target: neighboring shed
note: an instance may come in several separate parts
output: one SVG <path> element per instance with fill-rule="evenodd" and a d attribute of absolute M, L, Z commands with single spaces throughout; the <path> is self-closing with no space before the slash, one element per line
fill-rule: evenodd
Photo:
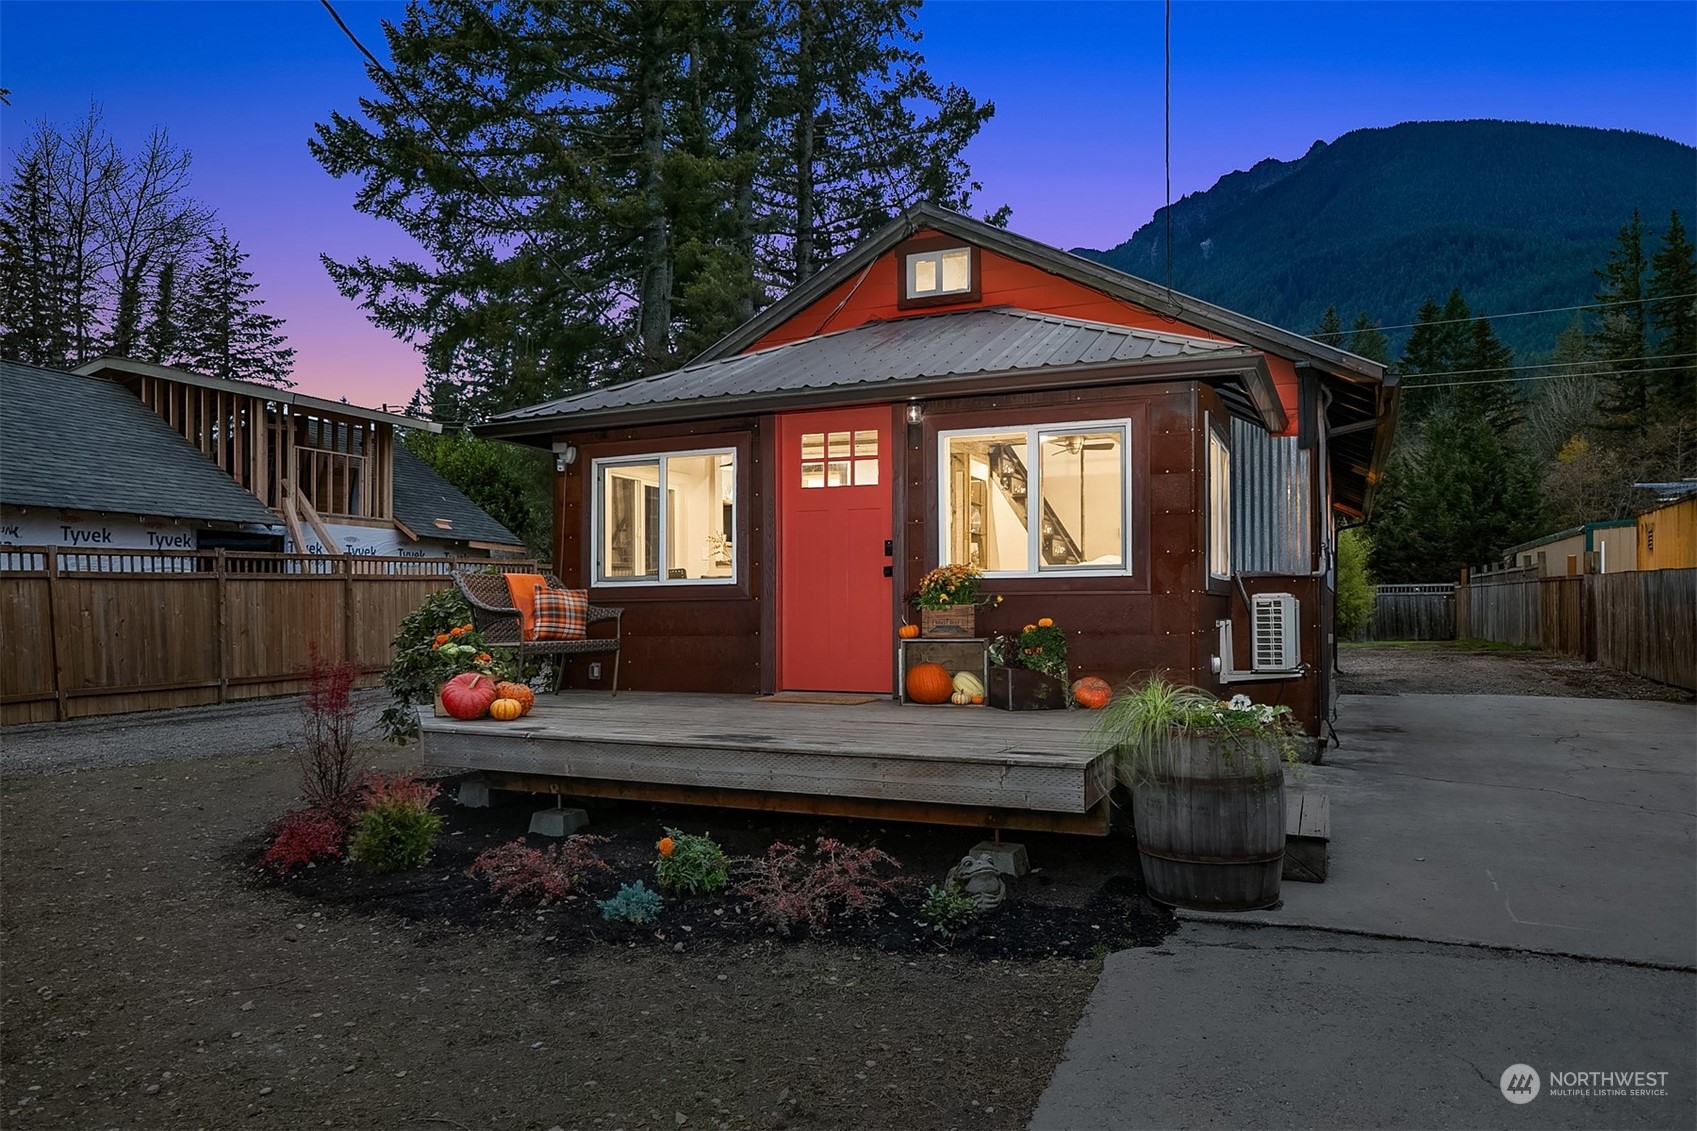
<path fill-rule="evenodd" d="M 1697 566 L 1697 485 L 1693 485 L 1684 497 L 1663 503 L 1639 514 L 1635 521 L 1637 541 L 1638 567 L 1643 570 L 1677 569 Z"/>
<path fill-rule="evenodd" d="M 1638 540 L 1635 520 L 1626 519 L 1589 523 L 1554 533 L 1503 550 L 1503 561 L 1506 568 L 1538 567 L 1541 576 L 1574 576 L 1586 573 L 1613 573 L 1638 569 Z"/>

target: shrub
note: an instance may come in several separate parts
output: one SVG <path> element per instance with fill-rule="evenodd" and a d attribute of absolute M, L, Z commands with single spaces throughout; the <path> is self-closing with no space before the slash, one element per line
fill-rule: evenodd
<path fill-rule="evenodd" d="M 779 841 L 770 846 L 764 859 L 744 858 L 736 862 L 741 879 L 736 893 L 750 901 L 757 918 L 787 937 L 804 925 L 812 930 L 822 929 L 834 914 L 863 913 L 877 908 L 909 880 L 881 874 L 883 869 L 899 870 L 899 862 L 877 848 L 847 846 L 834 839 L 818 838 L 812 860 L 804 858 L 802 849 Z"/>
<path fill-rule="evenodd" d="M 276 821 L 270 831 L 272 840 L 261 860 L 261 865 L 286 873 L 296 868 L 311 866 L 320 860 L 341 857 L 347 834 L 347 819 L 341 812 L 314 807 L 290 810 Z"/>
<path fill-rule="evenodd" d="M 926 888 L 926 897 L 919 911 L 920 919 L 945 937 L 951 937 L 960 932 L 978 916 L 978 908 L 972 898 L 963 891 L 953 886 L 938 887 L 933 885 Z"/>
<path fill-rule="evenodd" d="M 575 891 L 589 871 L 610 872 L 611 868 L 595 851 L 593 846 L 607 841 L 606 837 L 574 834 L 558 844 L 541 850 L 529 847 L 522 838 L 485 851 L 476 858 L 468 870 L 473 875 L 482 874 L 489 879 L 493 891 L 501 895 L 503 904 L 519 901 L 533 902 L 544 906 L 563 899 Z"/>
<path fill-rule="evenodd" d="M 441 818 L 428 807 L 440 790 L 434 783 L 422 783 L 408 776 L 389 778 L 374 774 L 361 778 L 358 791 L 365 808 L 355 821 L 350 853 L 354 859 L 380 873 L 420 867 L 426 863 L 442 824 Z"/>
<path fill-rule="evenodd" d="M 449 587 L 432 594 L 404 620 L 392 642 L 392 661 L 383 676 L 383 683 L 395 702 L 381 714 L 380 725 L 386 738 L 403 745 L 418 733 L 417 706 L 432 704 L 436 687 L 454 674 L 468 670 L 481 670 L 498 678 L 506 678 L 504 662 L 482 651 L 481 636 L 465 631 L 472 619 L 470 607 L 455 587 Z M 488 660 L 478 661 L 479 656 L 491 656 Z"/>
<path fill-rule="evenodd" d="M 609 899 L 596 902 L 605 921 L 614 922 L 621 921 L 641 925 L 653 922 L 658 916 L 665 902 L 661 895 L 648 889 L 640 879 L 633 883 L 622 885 L 616 895 Z"/>
<path fill-rule="evenodd" d="M 344 811 L 349 807 L 352 784 L 350 745 L 354 731 L 355 711 L 351 701 L 351 691 L 359 669 L 351 662 L 326 660 L 313 645 L 309 650 L 308 677 L 310 690 L 300 703 L 304 743 L 298 753 L 301 775 L 301 791 L 312 807 L 329 811 Z"/>
<path fill-rule="evenodd" d="M 707 835 L 687 835 L 675 829 L 666 828 L 664 836 L 657 845 L 660 856 L 656 863 L 656 878 L 663 888 L 692 895 L 710 894 L 722 889 L 727 884 L 729 863 L 720 846 Z"/>
<path fill-rule="evenodd" d="M 1361 635 L 1371 619 L 1376 601 L 1377 590 L 1368 567 L 1371 544 L 1366 533 L 1350 527 L 1339 534 L 1336 563 L 1336 635 L 1339 640 L 1353 640 Z"/>

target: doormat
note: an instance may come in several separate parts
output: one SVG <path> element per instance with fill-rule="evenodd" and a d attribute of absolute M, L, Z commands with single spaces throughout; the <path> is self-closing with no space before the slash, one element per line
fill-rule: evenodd
<path fill-rule="evenodd" d="M 857 705 L 877 701 L 882 696 L 838 693 L 781 692 L 771 695 L 759 696 L 753 701 L 760 703 L 846 705 Z"/>

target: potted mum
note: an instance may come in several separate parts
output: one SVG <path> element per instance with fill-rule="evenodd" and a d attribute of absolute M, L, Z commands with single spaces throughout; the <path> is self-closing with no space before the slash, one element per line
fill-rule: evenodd
<path fill-rule="evenodd" d="M 1065 633 L 1050 618 L 1045 617 L 1032 624 L 1027 624 L 1016 634 L 999 635 L 992 639 L 988 649 L 991 662 L 988 701 L 991 706 L 1006 710 L 1060 709 L 1069 706 L 1069 674 Z"/>
<path fill-rule="evenodd" d="M 1130 790 L 1141 867 L 1150 897 L 1169 905 L 1202 910 L 1251 910 L 1273 906 L 1279 900 L 1285 833 L 1284 767 L 1297 763 L 1300 733 L 1288 707 L 1256 704 L 1241 694 L 1224 701 L 1198 688 L 1175 684 L 1158 674 L 1139 684 L 1128 684 L 1115 695 L 1092 732 L 1099 748 L 1114 752 L 1119 780 Z"/>
<path fill-rule="evenodd" d="M 1002 601 L 999 596 L 981 597 L 982 572 L 974 566 L 953 565 L 936 568 L 925 574 L 911 600 L 921 613 L 922 636 L 970 638 L 976 636 L 976 609 L 981 604 L 994 606 Z"/>

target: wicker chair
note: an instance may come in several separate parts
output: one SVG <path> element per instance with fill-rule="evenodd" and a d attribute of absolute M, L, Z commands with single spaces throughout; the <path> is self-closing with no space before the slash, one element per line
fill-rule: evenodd
<path fill-rule="evenodd" d="M 487 645 L 515 648 L 522 672 L 527 657 L 558 656 L 561 661 L 555 684 L 556 693 L 560 690 L 565 659 L 571 656 L 613 654 L 612 693 L 617 694 L 623 608 L 587 606 L 586 627 L 604 621 L 613 621 L 613 635 L 570 640 L 523 640 L 518 611 L 512 605 L 510 592 L 504 574 L 456 570 L 452 576 L 455 585 L 471 607 L 473 624 Z M 556 576 L 546 573 L 545 578 L 549 587 L 566 588 Z"/>

